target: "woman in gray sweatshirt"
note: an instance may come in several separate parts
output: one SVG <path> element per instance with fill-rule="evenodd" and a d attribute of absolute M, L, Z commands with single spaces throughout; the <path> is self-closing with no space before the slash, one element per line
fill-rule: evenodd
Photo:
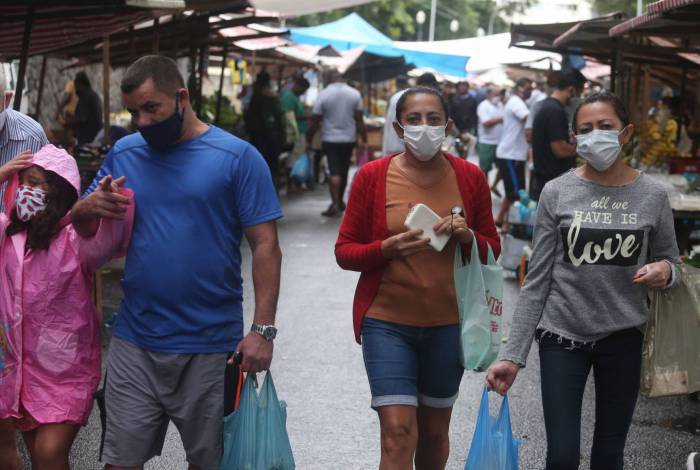
<path fill-rule="evenodd" d="M 624 447 L 639 389 L 643 330 L 648 314 L 646 301 L 648 290 L 669 288 L 675 284 L 678 253 L 672 213 L 665 190 L 651 178 L 631 168 L 619 158 L 621 148 L 633 137 L 634 129 L 619 98 L 609 93 L 591 95 L 581 103 L 572 118 L 578 153 L 587 163 L 548 183 L 542 192 L 535 229 L 534 248 L 529 271 L 518 301 L 508 342 L 501 352 L 500 360 L 488 370 L 486 381 L 489 388 L 505 395 L 525 362 L 534 337 L 539 343 L 542 397 L 547 439 L 547 470 L 575 470 L 579 467 L 581 410 L 584 389 L 591 367 L 594 373 L 596 392 L 596 418 L 590 469 L 622 470 Z"/>

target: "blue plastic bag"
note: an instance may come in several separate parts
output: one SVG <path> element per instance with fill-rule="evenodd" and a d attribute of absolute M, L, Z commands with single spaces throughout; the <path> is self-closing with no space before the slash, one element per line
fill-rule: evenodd
<path fill-rule="evenodd" d="M 256 435 L 258 406 L 259 401 L 252 374 L 248 374 L 243 386 L 238 408 L 228 416 L 224 418 L 224 453 L 220 467 L 221 470 L 256 470 L 255 464 L 256 460 Z"/>
<path fill-rule="evenodd" d="M 293 455 L 286 427 L 286 402 L 278 400 L 271 374 L 268 371 L 260 391 L 257 416 L 258 420 L 256 432 L 257 438 L 257 465 L 259 470 L 291 470 L 295 468 Z"/>
<path fill-rule="evenodd" d="M 500 348 L 502 336 L 502 312 L 503 268 L 497 264 L 490 246 L 488 248 L 488 264 L 482 265 L 480 261 L 477 243 L 473 241 L 471 257 L 468 263 L 463 265 L 461 247 L 455 251 L 454 266 L 454 280 L 458 306 L 460 325 L 460 359 L 464 368 L 468 370 L 483 371 L 497 358 Z"/>
<path fill-rule="evenodd" d="M 299 186 L 306 183 L 310 180 L 311 176 L 311 160 L 308 154 L 306 152 L 301 155 L 298 158 L 291 169 L 290 176 L 294 183 Z"/>
<path fill-rule="evenodd" d="M 295 466 L 292 450 L 286 428 L 286 404 L 278 399 L 271 375 L 268 371 L 259 394 L 256 392 L 252 374 L 248 374 L 242 391 L 238 409 L 233 413 L 224 419 L 224 453 L 219 470 L 294 470 Z"/>
<path fill-rule="evenodd" d="M 507 396 L 503 399 L 498 417 L 492 417 L 489 412 L 489 391 L 485 388 L 482 395 L 479 413 L 475 430 L 464 470 L 518 470 L 519 463 L 518 456 L 519 440 L 515 438 L 512 433 Z"/>

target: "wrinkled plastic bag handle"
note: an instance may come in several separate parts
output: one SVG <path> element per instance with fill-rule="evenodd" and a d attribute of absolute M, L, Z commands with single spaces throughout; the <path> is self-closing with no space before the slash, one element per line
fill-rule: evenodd
<path fill-rule="evenodd" d="M 480 267 L 481 263 L 479 254 L 477 241 L 473 231 L 470 230 L 473 238 L 472 240 L 471 257 L 469 261 L 463 256 L 461 247 L 462 243 L 458 243 L 455 251 L 454 264 L 455 269 L 474 265 L 474 259 L 478 259 L 478 264 Z M 486 242 L 487 250 L 487 265 L 496 265 L 496 259 L 490 244 Z"/>

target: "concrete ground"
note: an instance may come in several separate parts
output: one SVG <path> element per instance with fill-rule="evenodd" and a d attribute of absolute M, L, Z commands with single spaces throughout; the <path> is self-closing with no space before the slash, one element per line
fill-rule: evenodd
<path fill-rule="evenodd" d="M 288 402 L 288 428 L 298 470 L 353 470 L 376 469 L 379 461 L 379 432 L 377 415 L 369 408 L 370 396 L 360 348 L 355 342 L 352 331 L 351 308 L 357 273 L 343 271 L 335 264 L 333 248 L 340 220 L 322 218 L 319 213 L 326 208 L 328 198 L 324 187 L 304 195 L 283 199 L 285 217 L 279 224 L 280 238 L 284 254 L 282 287 L 278 313 L 279 336 L 275 343 L 275 356 L 272 369 L 280 398 Z M 700 406 L 684 397 L 648 400 L 640 398 L 627 444 L 625 468 L 645 470 L 682 470 L 688 452 L 700 449 L 700 435 L 673 428 L 673 421 L 685 417 L 697 418 L 700 414 Z M 527 367 L 520 375 L 510 394 L 512 423 L 515 434 L 522 440 L 520 455 L 521 469 L 543 469 L 546 445 L 540 399 L 538 354 L 535 346 Z M 468 452 L 483 386 L 484 374 L 468 372 L 464 376 L 451 427 L 451 454 L 447 469 L 462 469 Z M 89 425 L 80 431 L 72 453 L 73 468 L 77 470 L 99 470 L 98 453 L 100 432 L 98 416 L 93 412 Z M 176 430 L 171 427 L 162 456 L 145 466 L 150 470 L 173 470 L 186 468 L 185 458 Z M 594 416 L 593 381 L 592 376 L 585 397 L 583 416 L 581 468 L 588 468 Z M 115 309 L 121 296 L 117 283 L 120 273 L 118 268 L 107 275 L 105 281 L 106 314 Z M 245 304 L 246 326 L 251 323 L 252 291 L 249 250 L 244 246 Z M 505 281 L 504 320 L 509 325 L 519 288 L 511 277 Z M 110 335 L 106 329 L 105 350 Z"/>

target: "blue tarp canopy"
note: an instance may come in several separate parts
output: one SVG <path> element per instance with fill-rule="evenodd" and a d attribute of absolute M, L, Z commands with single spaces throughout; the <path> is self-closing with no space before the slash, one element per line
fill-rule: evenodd
<path fill-rule="evenodd" d="M 342 18 L 332 22 L 312 27 L 292 28 L 290 37 L 292 41 L 302 44 L 308 44 L 324 46 L 331 45 L 339 50 L 347 50 L 362 46 L 365 46 L 367 52 L 387 57 L 393 57 L 404 56 L 407 63 L 411 63 L 420 68 L 431 68 L 441 73 L 461 77 L 466 76 L 466 64 L 469 57 L 408 50 L 396 46 L 392 40 L 367 22 L 358 13 L 352 13 Z"/>

